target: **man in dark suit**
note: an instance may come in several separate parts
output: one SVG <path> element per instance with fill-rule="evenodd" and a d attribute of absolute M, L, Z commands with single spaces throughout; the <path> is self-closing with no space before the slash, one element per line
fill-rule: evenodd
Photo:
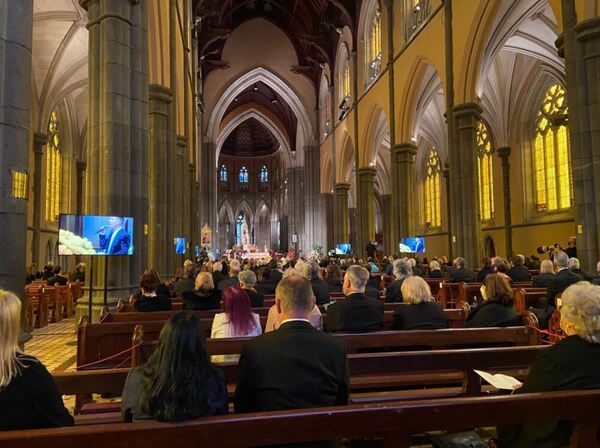
<path fill-rule="evenodd" d="M 109 255 L 128 255 L 131 244 L 131 237 L 127 231 L 123 227 L 125 221 L 123 217 L 113 216 L 109 218 L 109 226 L 110 232 L 108 236 L 105 234 L 106 228 L 102 227 L 99 234 L 99 244 L 100 252 Z"/>
<path fill-rule="evenodd" d="M 229 287 L 239 285 L 238 276 L 240 272 L 240 263 L 238 259 L 233 259 L 229 264 L 229 277 L 226 279 L 218 283 L 217 289 L 224 290 Z"/>
<path fill-rule="evenodd" d="M 61 273 L 61 267 L 57 265 L 53 269 L 53 276 L 47 279 L 47 283 L 49 286 L 53 286 L 58 283 L 61 287 L 67 284 L 67 278 L 60 275 Z"/>
<path fill-rule="evenodd" d="M 560 252 L 554 256 L 554 263 L 557 269 L 557 273 L 550 281 L 547 288 L 547 299 L 549 305 L 555 305 L 555 298 L 557 294 L 561 293 L 569 286 L 580 281 L 583 281 L 583 277 L 575 273 L 571 272 L 568 268 L 568 264 L 569 258 L 567 254 L 563 252 Z"/>
<path fill-rule="evenodd" d="M 174 283 L 174 291 L 176 296 L 181 297 L 184 293 L 192 291 L 195 289 L 195 267 L 192 261 L 188 260 L 184 263 L 184 278 L 183 278 Z"/>
<path fill-rule="evenodd" d="M 448 278 L 449 283 L 474 282 L 474 273 L 466 269 L 466 261 L 463 257 L 459 257 L 453 260 L 453 268 L 449 268 Z"/>
<path fill-rule="evenodd" d="M 365 268 L 358 266 L 350 266 L 346 272 L 343 284 L 343 291 L 346 299 L 336 301 L 328 307 L 325 327 L 328 332 L 360 332 L 377 331 L 381 330 L 383 326 L 384 304 L 381 300 L 368 297 L 364 293 L 369 276 L 369 272 Z"/>
<path fill-rule="evenodd" d="M 257 292 L 263 295 L 270 294 L 274 294 L 278 283 L 271 277 L 272 271 L 268 267 L 264 267 L 259 268 L 257 273 L 258 281 L 256 287 Z"/>
<path fill-rule="evenodd" d="M 269 262 L 270 275 L 271 281 L 275 283 L 275 287 L 281 281 L 283 276 L 282 272 L 278 270 L 279 266 L 277 260 L 273 259 Z"/>
<path fill-rule="evenodd" d="M 569 258 L 568 265 L 568 269 L 572 272 L 581 276 L 586 281 L 593 282 L 594 278 L 592 275 L 586 272 L 581 269 L 579 260 L 576 258 Z"/>
<path fill-rule="evenodd" d="M 309 279 L 316 301 L 316 305 L 322 305 L 326 304 L 330 302 L 330 293 L 329 286 L 320 276 L 320 269 L 317 263 L 313 262 L 310 262 L 305 265 L 304 270 L 305 276 Z"/>
<path fill-rule="evenodd" d="M 531 275 L 529 270 L 524 264 L 524 255 L 516 255 L 512 256 L 511 260 L 513 267 L 509 270 L 507 274 L 513 282 L 527 282 L 531 281 Z"/>
<path fill-rule="evenodd" d="M 245 412 L 268 411 L 326 406 L 343 405 L 347 403 L 349 392 L 349 378 L 346 351 L 342 342 L 315 329 L 308 320 L 308 316 L 315 303 L 313 292 L 307 279 L 297 275 L 291 275 L 281 281 L 276 290 L 276 307 L 281 319 L 281 326 L 275 331 L 269 332 L 255 338 L 246 343 L 241 352 L 235 395 L 235 412 Z"/>

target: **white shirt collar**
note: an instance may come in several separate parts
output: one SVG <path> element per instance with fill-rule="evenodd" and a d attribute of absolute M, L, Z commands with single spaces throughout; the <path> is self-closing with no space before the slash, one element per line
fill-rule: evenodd
<path fill-rule="evenodd" d="M 296 318 L 289 318 L 291 319 L 286 319 L 280 323 L 280 326 L 284 324 L 284 323 L 296 321 L 301 321 L 306 322 L 310 324 L 310 322 L 308 319 Z"/>

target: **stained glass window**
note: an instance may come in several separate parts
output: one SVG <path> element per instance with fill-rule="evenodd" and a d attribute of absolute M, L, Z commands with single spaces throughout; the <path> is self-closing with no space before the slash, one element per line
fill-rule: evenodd
<path fill-rule="evenodd" d="M 239 175 L 239 182 L 243 184 L 249 182 L 249 174 L 246 165 L 243 165 L 240 170 Z"/>
<path fill-rule="evenodd" d="M 220 169 L 219 178 L 221 182 L 227 182 L 228 180 L 228 169 L 226 165 L 224 164 L 223 164 Z"/>
<path fill-rule="evenodd" d="M 367 34 L 365 32 L 366 42 L 366 52 L 367 74 L 368 83 L 372 81 L 378 76 L 381 71 L 382 45 L 381 34 L 381 11 L 378 4 L 374 3 L 376 8 L 369 24 L 370 28 Z"/>
<path fill-rule="evenodd" d="M 12 197 L 16 199 L 28 199 L 28 176 L 27 172 L 14 170 L 11 170 Z"/>
<path fill-rule="evenodd" d="M 48 127 L 48 140 L 46 156 L 46 203 L 45 212 L 47 221 L 56 221 L 60 212 L 60 196 L 61 174 L 60 130 L 58 116 L 57 112 L 52 111 Z"/>
<path fill-rule="evenodd" d="M 477 127 L 478 165 L 479 193 L 479 204 L 480 216 L 482 220 L 489 220 L 493 219 L 494 215 L 493 170 L 492 157 L 493 150 L 488 130 L 485 124 L 480 121 Z"/>
<path fill-rule="evenodd" d="M 269 174 L 267 167 L 263 165 L 263 166 L 260 172 L 260 182 L 263 183 L 267 183 Z"/>
<path fill-rule="evenodd" d="M 421 185 L 420 193 L 421 211 L 421 221 L 424 222 L 425 227 L 437 227 L 441 226 L 441 204 L 440 185 L 441 163 L 436 149 L 432 148 L 429 152 L 425 169 L 425 175 Z"/>
<path fill-rule="evenodd" d="M 552 211 L 571 207 L 573 191 L 572 186 L 570 151 L 567 124 L 568 126 L 568 108 L 566 102 L 565 89 L 556 83 L 548 89 L 536 117 L 536 130 L 534 144 L 535 195 L 536 207 L 538 211 Z"/>
<path fill-rule="evenodd" d="M 343 49 L 346 51 L 342 51 L 342 61 L 343 61 L 341 66 L 339 84 L 338 88 L 339 92 L 339 100 L 340 104 L 345 98 L 350 98 L 351 87 L 350 82 L 351 82 L 351 78 L 350 61 L 347 49 Z"/>

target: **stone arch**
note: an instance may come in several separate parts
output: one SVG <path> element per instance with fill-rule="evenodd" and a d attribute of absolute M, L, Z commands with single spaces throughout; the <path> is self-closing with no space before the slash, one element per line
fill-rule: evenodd
<path fill-rule="evenodd" d="M 383 109 L 379 106 L 375 105 L 372 110 L 368 120 L 365 137 L 365 148 L 362 155 L 361 166 L 374 166 L 382 144 L 387 135 L 389 141 L 389 128 L 386 115 Z"/>
<path fill-rule="evenodd" d="M 350 174 L 355 163 L 354 145 L 349 135 L 345 132 L 341 140 L 340 145 L 341 151 L 340 156 L 338 160 L 338 166 L 336 171 L 338 179 L 337 178 L 336 182 L 349 182 Z"/>

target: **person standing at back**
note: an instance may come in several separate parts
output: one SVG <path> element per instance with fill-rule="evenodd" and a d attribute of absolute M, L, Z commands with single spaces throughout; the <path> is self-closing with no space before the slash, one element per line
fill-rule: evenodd
<path fill-rule="evenodd" d="M 383 325 L 384 303 L 380 300 L 365 296 L 365 290 L 367 282 L 369 278 L 369 272 L 365 268 L 355 265 L 349 267 L 345 275 L 343 285 L 343 291 L 346 298 L 342 300 L 337 300 L 328 307 L 325 327 L 328 332 L 359 332 L 378 331 L 382 329 Z"/>
<path fill-rule="evenodd" d="M 292 275 L 280 281 L 276 291 L 276 308 L 281 317 L 281 325 L 277 330 L 258 336 L 244 345 L 241 353 L 235 395 L 235 411 L 240 413 L 341 405 L 347 404 L 349 393 L 349 378 L 346 351 L 342 342 L 313 328 L 307 318 L 316 303 L 309 281 L 304 276 Z"/>

